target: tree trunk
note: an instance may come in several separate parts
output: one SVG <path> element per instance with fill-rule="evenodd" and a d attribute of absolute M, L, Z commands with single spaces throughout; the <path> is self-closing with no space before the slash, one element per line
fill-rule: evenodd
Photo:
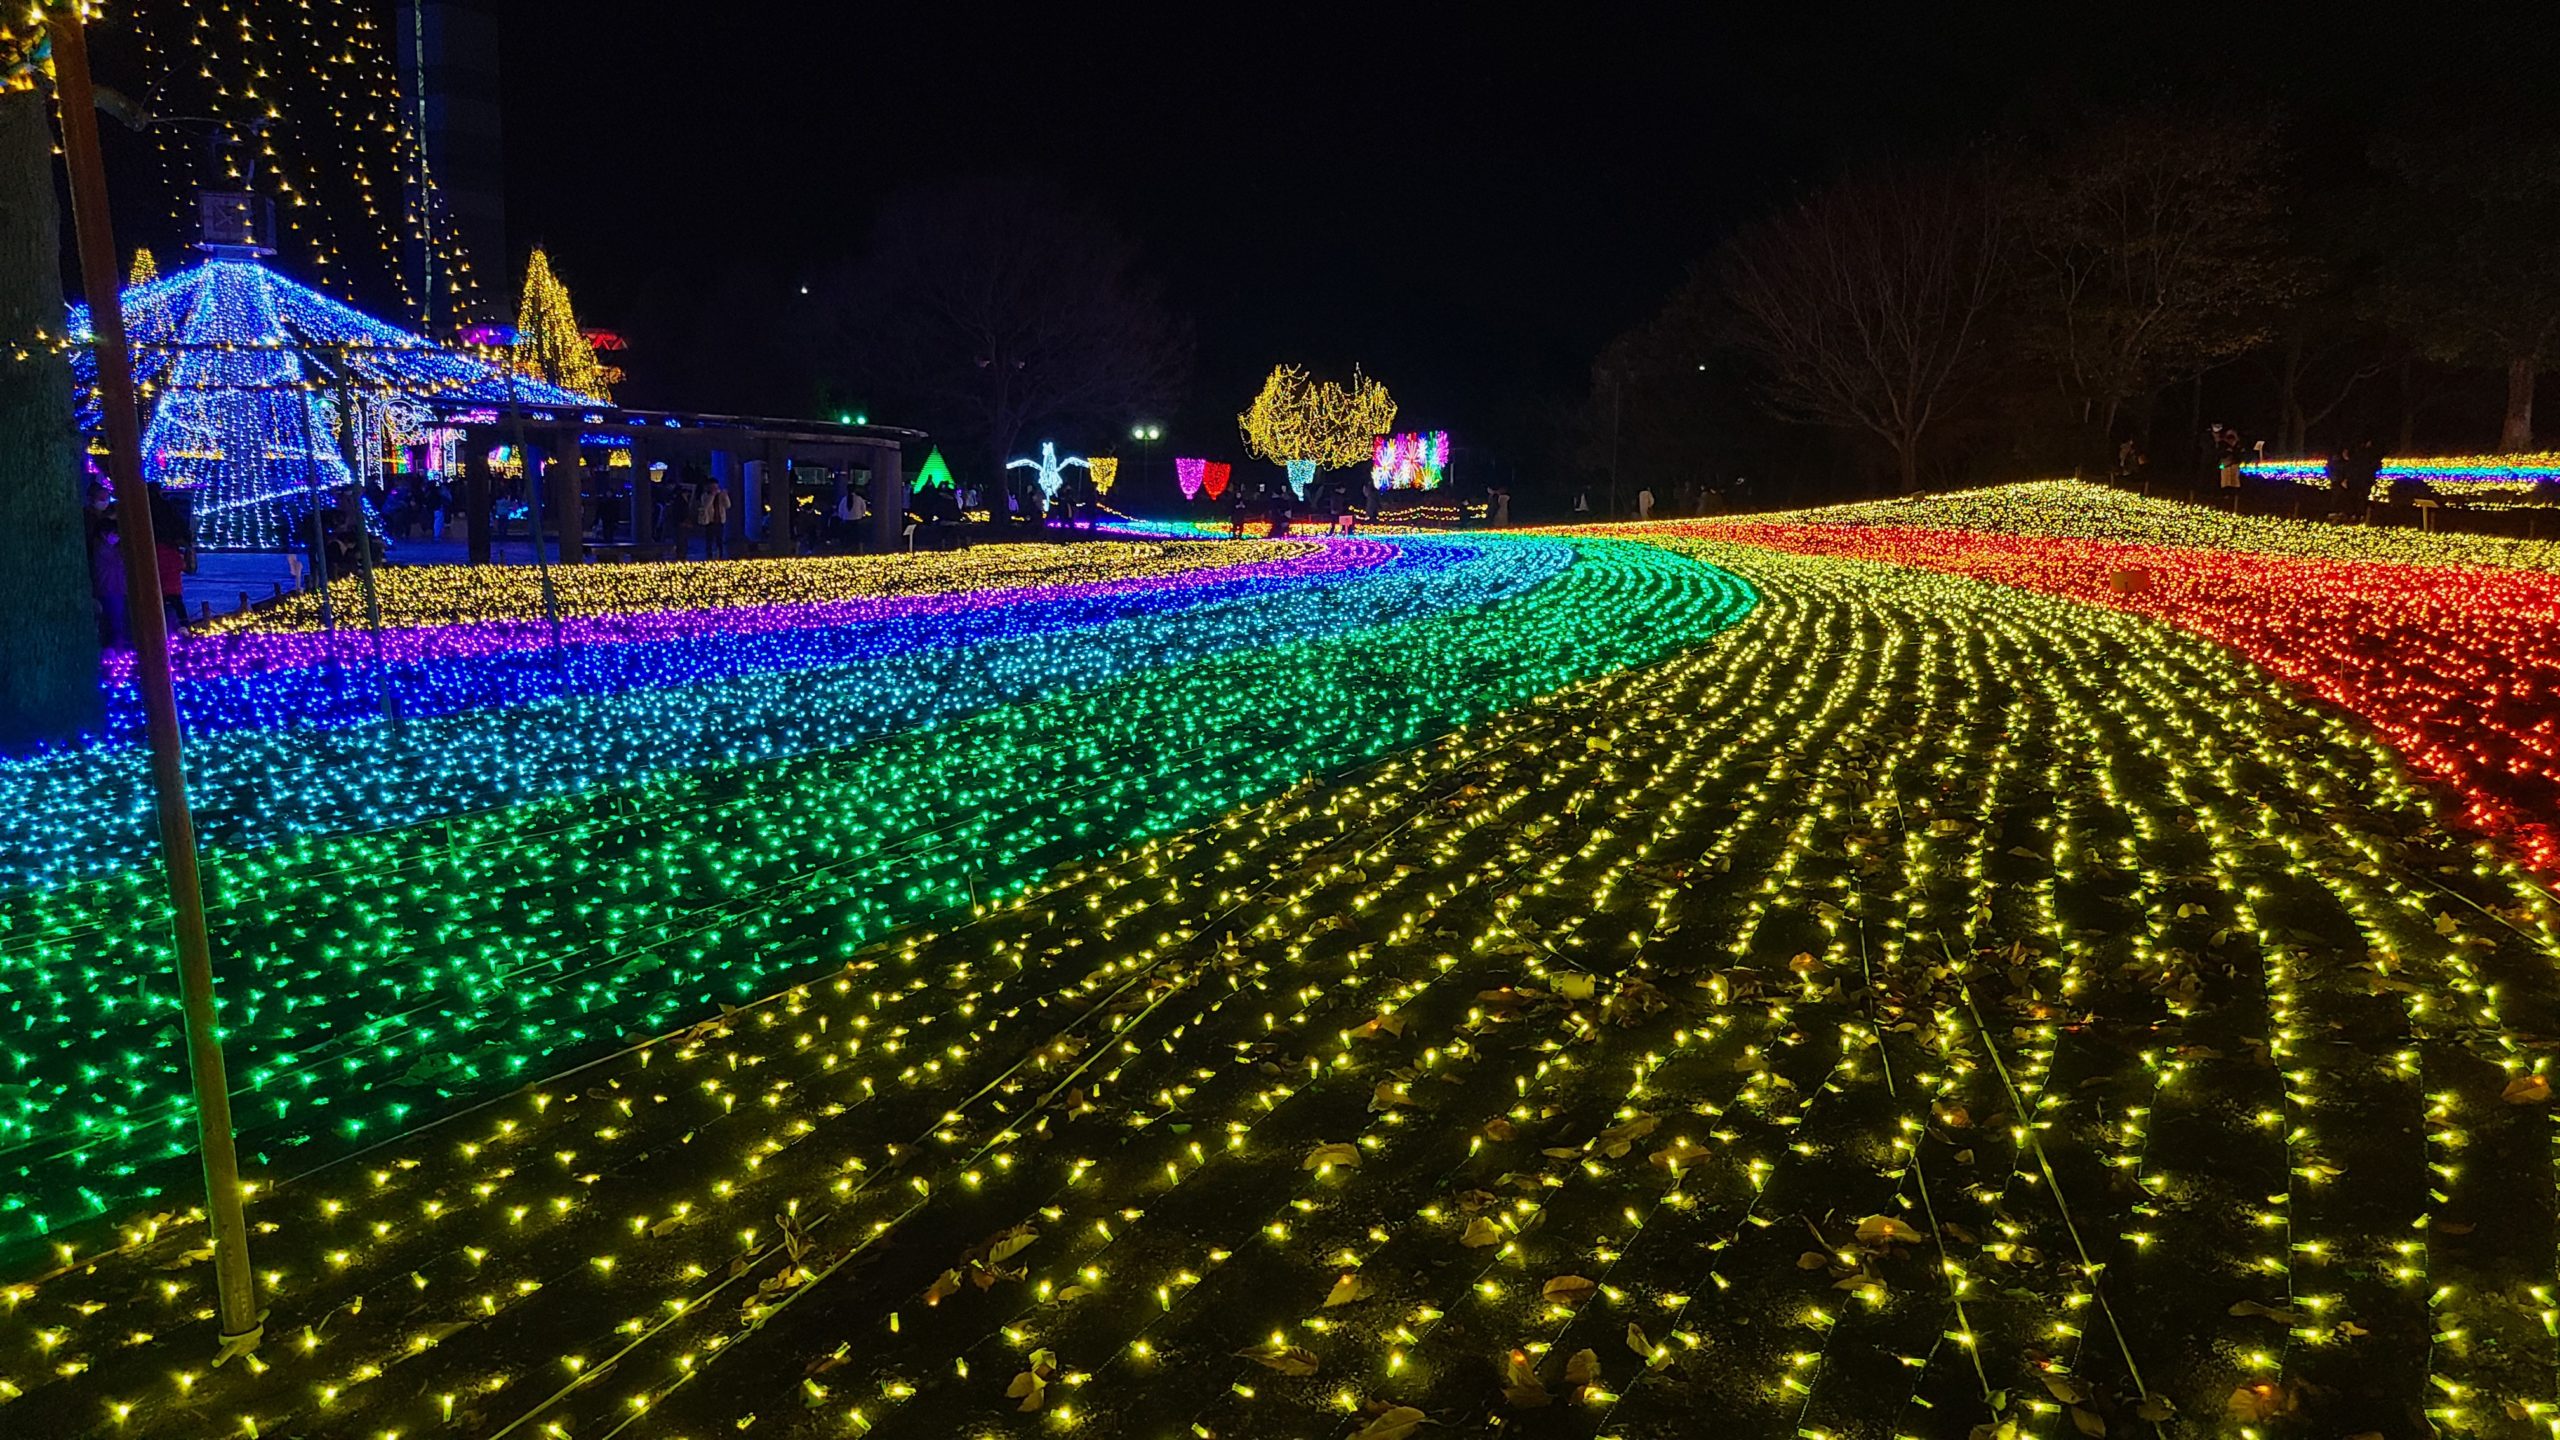
<path fill-rule="evenodd" d="M 1913 495 L 1917 490 L 1917 451 L 1915 442 L 1895 446 L 1898 469 L 1899 494 L 1905 496 Z"/>
<path fill-rule="evenodd" d="M 2509 366 L 2507 405 L 2500 443 L 2502 453 L 2526 452 L 2533 449 L 2533 427 L 2532 414 L 2537 375 L 2537 362 L 2532 356 L 2512 359 Z"/>
<path fill-rule="evenodd" d="M 2417 402 L 2414 386 L 2414 357 L 2404 356 L 2400 366 L 2399 383 L 2400 414 L 2397 444 L 2392 453 L 2406 456 L 2414 449 Z"/>
<path fill-rule="evenodd" d="M 51 167 L 52 142 L 41 92 L 0 93 L 0 616 L 0 754 L 21 752 L 36 744 L 65 740 L 98 727 L 102 713 L 99 674 L 100 647 L 83 520 L 82 475 L 72 413 L 72 381 L 65 358 L 45 342 L 35 342 L 23 359 L 13 349 L 37 335 L 60 336 L 65 314 L 59 271 L 61 242 Z"/>

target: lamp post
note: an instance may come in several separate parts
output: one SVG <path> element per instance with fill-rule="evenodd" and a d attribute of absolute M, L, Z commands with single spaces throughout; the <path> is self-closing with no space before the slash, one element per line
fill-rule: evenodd
<path fill-rule="evenodd" d="M 1162 430 L 1159 425 L 1152 423 L 1140 423 L 1132 428 L 1132 437 L 1142 442 L 1142 456 L 1141 475 L 1142 481 L 1151 480 L 1152 444 L 1162 436 Z"/>

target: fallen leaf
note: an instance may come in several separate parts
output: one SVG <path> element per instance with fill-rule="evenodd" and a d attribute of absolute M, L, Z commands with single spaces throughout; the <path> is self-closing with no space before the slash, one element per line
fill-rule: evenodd
<path fill-rule="evenodd" d="M 1652 1153 L 1649 1158 L 1652 1164 L 1676 1175 L 1708 1157 L 1709 1150 L 1686 1140 L 1676 1140 L 1672 1144 Z"/>
<path fill-rule="evenodd" d="M 1627 1347 L 1638 1356 L 1650 1362 L 1654 1356 L 1655 1346 L 1639 1326 L 1631 1322 L 1627 1326 L 1624 1338 Z"/>
<path fill-rule="evenodd" d="M 1502 1117 L 1495 1117 L 1484 1125 L 1480 1133 L 1487 1139 L 1496 1142 L 1509 1142 L 1517 1137 L 1516 1127 L 1509 1119 Z"/>
<path fill-rule="evenodd" d="M 1319 1358 L 1306 1348 L 1267 1342 L 1236 1353 L 1283 1375 L 1295 1377 L 1311 1376 L 1320 1369 Z"/>
<path fill-rule="evenodd" d="M 2301 1323 L 2301 1316 L 2296 1312 L 2248 1300 L 2242 1300 L 2231 1305 L 2227 1313 L 2236 1317 L 2250 1317 L 2265 1318 L 2289 1327 Z"/>
<path fill-rule="evenodd" d="M 1575 1352 L 1568 1360 L 1564 1374 L 1564 1380 L 1568 1385 L 1583 1386 L 1597 1383 L 1601 1377 L 1600 1365 L 1595 1352 L 1588 1347 Z"/>
<path fill-rule="evenodd" d="M 1019 1400 L 1018 1411 L 1026 1413 L 1037 1411 L 1042 1407 L 1046 1381 L 1031 1370 L 1018 1373 L 1005 1392 L 1005 1398 Z"/>
<path fill-rule="evenodd" d="M 1408 1406 L 1394 1406 L 1383 1412 L 1354 1434 L 1351 1440 L 1407 1440 L 1429 1419 L 1424 1411 Z"/>
<path fill-rule="evenodd" d="M 1552 976 L 1555 992 L 1568 1000 L 1587 1000 L 1596 993 L 1596 982 L 1593 976 L 1579 972 L 1565 971 Z"/>
<path fill-rule="evenodd" d="M 1302 1164 L 1302 1169 L 1315 1170 L 1326 1165 L 1356 1169 L 1361 1164 L 1361 1152 L 1356 1145 L 1348 1143 L 1318 1144 L 1308 1152 Z"/>
<path fill-rule="evenodd" d="M 990 1245 L 987 1260 L 990 1265 L 998 1264 L 1019 1253 L 1038 1239 L 1038 1232 L 1027 1225 L 1018 1225 L 1000 1233 Z"/>
<path fill-rule="evenodd" d="M 2068 1412 L 2074 1428 L 2082 1435 L 2097 1440 L 2105 1440 L 2109 1427 L 2101 1416 L 2078 1405 L 2070 1405 Z"/>
<path fill-rule="evenodd" d="M 2131 1408 L 2135 1417 L 2149 1423 L 2158 1424 L 2167 1422 L 2176 1412 L 2174 1404 L 2164 1396 L 2146 1395 Z"/>
<path fill-rule="evenodd" d="M 2088 1392 L 2069 1376 L 2045 1372 L 2040 1378 L 2043 1384 L 2054 1399 L 2068 1405 L 2077 1405 L 2086 1402 L 2089 1397 Z"/>
<path fill-rule="evenodd" d="M 1365 1296 L 1367 1289 L 1365 1281 L 1356 1273 L 1346 1273 L 1339 1278 L 1323 1301 L 1323 1308 L 1330 1308 L 1355 1302 Z"/>
<path fill-rule="evenodd" d="M 1821 1252 L 1813 1251 L 1801 1252 L 1795 1263 L 1798 1269 L 1808 1271 L 1824 1269 L 1830 1265 L 1831 1257 Z"/>
<path fill-rule="evenodd" d="M 955 1268 L 944 1272 L 924 1294 L 924 1301 L 929 1306 L 938 1305 L 940 1301 L 958 1292 L 964 1283 L 962 1273 Z"/>
<path fill-rule="evenodd" d="M 1597 1291 L 1597 1283 L 1581 1275 L 1567 1274 L 1549 1279 L 1541 1288 L 1542 1298 L 1550 1303 L 1577 1307 Z"/>
<path fill-rule="evenodd" d="M 1905 1222 L 1895 1217 L 1876 1215 L 1860 1220 L 1856 1230 L 1856 1240 L 1863 1245 L 1873 1246 L 1891 1243 L 1918 1244 L 1925 1238 Z"/>
<path fill-rule="evenodd" d="M 2547 1078 L 2540 1071 L 2512 1079 L 2503 1089 L 2501 1098 L 2507 1103 L 2520 1105 L 2544 1103 L 2551 1098 L 2552 1088 Z"/>
<path fill-rule="evenodd" d="M 1620 1158 L 1627 1154 L 1635 1141 L 1647 1136 L 1659 1125 L 1658 1117 L 1648 1114 L 1641 1114 L 1629 1121 L 1601 1132 L 1593 1142 L 1610 1159 Z"/>
<path fill-rule="evenodd" d="M 1468 1248 L 1481 1248 L 1503 1243 L 1505 1235 L 1501 1228 L 1485 1217 L 1479 1215 L 1471 1221 L 1462 1236 L 1461 1243 Z"/>

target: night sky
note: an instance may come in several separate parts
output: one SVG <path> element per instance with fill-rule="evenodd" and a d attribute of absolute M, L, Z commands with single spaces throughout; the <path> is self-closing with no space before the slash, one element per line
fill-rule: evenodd
<path fill-rule="evenodd" d="M 590 323 L 634 329 L 636 386 L 647 387 L 647 315 L 670 294 L 795 293 L 800 277 L 860 250 L 874 204 L 900 187 L 952 174 L 1026 174 L 1056 181 L 1125 227 L 1199 335 L 1194 399 L 1175 423 L 1221 430 L 1275 360 L 1344 372 L 1356 360 L 1391 385 L 1407 422 L 1517 452 L 1536 414 L 1577 394 L 1597 347 L 1650 312 L 1724 230 L 1864 156 L 2031 131 L 2079 105 L 2206 81 L 2347 108 L 2428 68 L 2427 55 L 2478 55 L 2500 28 L 2492 21 L 2340 20 L 2337 8 L 2215 7 L 2182 24 L 2174 7 L 1973 7 L 1701 6 L 1614 24 L 1545 9 L 1536 25 L 1454 27 L 1450 17 L 1371 6 L 1248 11 L 1224 5 L 1118 19 L 1095 7 L 823 6 L 733 0 L 708 9 L 601 0 L 504 5 L 511 246 L 546 242 Z"/>

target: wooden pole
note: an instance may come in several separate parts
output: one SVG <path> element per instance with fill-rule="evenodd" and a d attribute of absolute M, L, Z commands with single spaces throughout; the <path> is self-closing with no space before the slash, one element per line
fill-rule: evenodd
<path fill-rule="evenodd" d="M 186 1039 L 206 1184 L 222 1350 L 215 1363 L 255 1348 L 263 1332 L 248 1250 L 224 1059 L 221 1049 L 195 835 L 188 801 L 149 500 L 140 469 L 140 433 L 131 364 L 121 309 L 121 284 L 98 136 L 82 19 L 76 7 L 50 19 L 57 88 L 84 289 L 90 301 L 98 389 L 120 522 L 138 686 L 144 703 L 159 826 L 171 895 Z"/>

